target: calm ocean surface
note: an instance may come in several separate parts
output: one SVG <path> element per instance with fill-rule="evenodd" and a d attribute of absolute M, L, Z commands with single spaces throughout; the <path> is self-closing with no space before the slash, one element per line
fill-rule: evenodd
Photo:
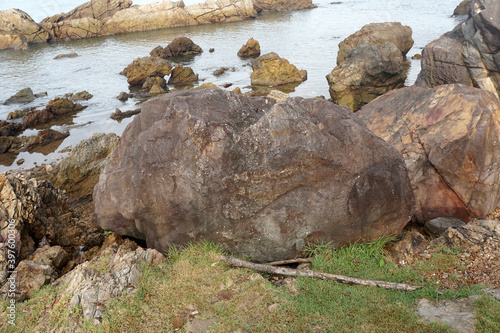
<path fill-rule="evenodd" d="M 205 52 L 183 63 L 194 70 L 204 82 L 212 82 L 220 86 L 225 83 L 233 83 L 229 90 L 240 87 L 244 93 L 249 90 L 251 68 L 235 54 L 251 36 L 260 42 L 262 54 L 274 51 L 298 67 L 308 71 L 308 80 L 296 88 L 292 96 L 314 97 L 320 95 L 329 97 L 326 76 L 335 66 L 339 43 L 367 23 L 398 21 L 413 28 L 414 46 L 407 56 L 411 64 L 407 84 L 412 86 L 420 69 L 420 61 L 409 59 L 428 43 L 451 29 L 464 18 L 450 16 L 460 0 L 377 0 L 346 0 L 339 4 L 332 4 L 332 0 L 316 0 L 317 9 L 265 14 L 256 19 L 232 23 L 207 25 L 130 34 L 103 38 L 31 46 L 29 51 L 0 51 L 0 120 L 5 120 L 9 112 L 31 106 L 42 107 L 54 97 L 86 90 L 95 96 L 90 101 L 81 103 L 89 106 L 74 117 L 73 124 L 52 127 L 57 130 L 70 130 L 70 136 L 52 153 L 22 153 L 17 156 L 5 156 L 0 159 L 0 172 L 18 167 L 15 162 L 21 158 L 25 160 L 22 168 L 30 168 L 35 164 L 50 163 L 62 157 L 59 152 L 66 147 L 75 145 L 95 132 L 112 132 L 120 135 L 132 118 L 126 119 L 119 123 L 109 118 L 116 108 L 126 111 L 138 108 L 141 101 L 133 99 L 120 103 L 116 98 L 121 91 L 129 91 L 126 77 L 118 74 L 136 58 L 148 56 L 150 51 L 158 45 L 165 46 L 177 36 L 187 36 L 203 48 Z M 71 0 L 22 1 L 0 0 L 0 9 L 18 8 L 28 13 L 37 22 L 50 15 L 68 11 L 84 2 Z M 2 102 L 21 89 L 29 86 L 35 93 L 48 92 L 48 97 L 36 99 L 32 104 L 3 106 Z M 221 67 L 235 67 L 236 71 L 216 77 L 211 73 Z M 80 57 L 54 60 L 56 55 L 75 51 Z M 36 130 L 27 130 L 24 135 L 36 134 Z M 143 0 L 133 2 L 138 5 L 152 1 Z M 196 0 L 187 0 L 186 4 L 198 3 Z M 208 48 L 215 48 L 215 53 L 209 53 Z"/>

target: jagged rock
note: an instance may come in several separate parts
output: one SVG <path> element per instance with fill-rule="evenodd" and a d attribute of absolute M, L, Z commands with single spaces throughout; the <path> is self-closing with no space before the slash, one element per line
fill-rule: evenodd
<path fill-rule="evenodd" d="M 75 101 L 84 100 L 88 100 L 92 98 L 93 96 L 93 95 L 86 91 L 82 91 L 75 94 L 71 94 L 70 99 L 70 100 Z"/>
<path fill-rule="evenodd" d="M 438 243 L 443 243 L 451 247 L 465 247 L 470 248 L 479 246 L 491 238 L 495 239 L 496 241 L 500 241 L 500 221 L 487 219 L 474 219 L 464 226 L 458 227 L 451 227 L 445 230 L 442 236 L 435 241 Z"/>
<path fill-rule="evenodd" d="M 66 54 L 60 54 L 53 58 L 55 59 L 68 58 L 72 58 L 80 56 L 75 52 L 74 51 Z"/>
<path fill-rule="evenodd" d="M 176 37 L 172 42 L 167 45 L 164 49 L 160 46 L 151 51 L 150 55 L 153 57 L 158 57 L 167 58 L 185 56 L 193 55 L 201 53 L 202 49 L 189 38 L 185 37 Z"/>
<path fill-rule="evenodd" d="M 144 249 L 139 247 L 134 243 L 129 240 L 125 240 L 121 245 L 115 244 L 105 248 L 100 254 L 93 259 L 78 266 L 73 270 L 55 282 L 55 285 L 66 286 L 62 293 L 71 296 L 70 307 L 81 306 L 84 318 L 100 320 L 104 314 L 104 308 L 99 304 L 103 304 L 111 298 L 120 296 L 124 291 L 135 291 L 139 286 L 142 275 L 142 265 L 156 265 L 164 261 L 164 256 L 159 252 L 153 249 Z"/>
<path fill-rule="evenodd" d="M 406 255 L 411 254 L 419 254 L 424 253 L 428 246 L 429 242 L 423 235 L 416 231 L 410 231 L 404 233 L 401 240 L 390 244 L 386 248 L 387 252 L 398 262 L 404 259 Z"/>
<path fill-rule="evenodd" d="M 273 86 L 277 86 L 290 83 L 297 83 L 305 81 L 307 78 L 307 70 L 298 70 L 296 66 L 290 63 L 285 59 L 278 56 L 278 54 L 272 52 L 261 56 L 256 59 L 252 60 L 252 66 L 253 72 L 250 77 L 252 85 Z"/>
<path fill-rule="evenodd" d="M 425 223 L 424 227 L 427 232 L 434 235 L 441 235 L 449 228 L 453 228 L 462 227 L 466 225 L 464 222 L 459 219 L 450 217 L 439 217 L 429 221 Z"/>
<path fill-rule="evenodd" d="M 3 104 L 5 105 L 16 104 L 20 104 L 29 103 L 35 100 L 35 97 L 32 90 L 28 87 L 20 90 L 14 95 L 8 98 Z"/>
<path fill-rule="evenodd" d="M 241 47 L 237 54 L 240 57 L 246 58 L 251 57 L 256 57 L 260 56 L 261 51 L 260 49 L 260 45 L 257 41 L 252 38 L 250 38 L 246 43 L 246 44 Z"/>
<path fill-rule="evenodd" d="M 277 90 L 271 90 L 271 91 L 267 96 L 267 97 L 272 98 L 278 102 L 284 101 L 285 100 L 290 97 L 289 94 L 287 94 Z"/>
<path fill-rule="evenodd" d="M 38 132 L 36 136 L 34 136 L 26 142 L 23 150 L 28 150 L 28 151 L 32 150 L 37 147 L 41 146 L 45 146 L 56 141 L 62 140 L 69 136 L 69 132 L 60 132 L 55 130 L 49 129 L 45 129 Z"/>
<path fill-rule="evenodd" d="M 461 85 L 444 85 L 432 89 L 428 88 L 410 87 L 392 91 L 364 106 L 357 114 L 374 133 L 393 145 L 403 154 L 417 202 L 416 219 L 422 223 L 438 217 L 455 217 L 467 222 L 472 217 L 486 216 L 497 208 L 500 198 L 500 165 L 498 159 L 500 155 L 500 101 L 490 92 Z"/>
<path fill-rule="evenodd" d="M 9 9 L 7 10 L 0 10 L 0 50 L 6 49 L 23 50 L 27 49 L 29 43 L 46 42 L 49 38 L 49 34 L 43 29 L 26 13 L 18 9 Z"/>
<path fill-rule="evenodd" d="M 311 0 L 253 0 L 253 5 L 255 9 L 259 12 L 264 10 L 265 11 L 277 11 L 296 10 L 312 8 L 316 8 L 317 6 L 313 4 Z"/>
<path fill-rule="evenodd" d="M 414 43 L 412 36 L 412 29 L 408 26 L 404 26 L 398 22 L 387 22 L 385 23 L 371 23 L 364 26 L 358 31 L 348 37 L 339 44 L 339 50 L 337 56 L 337 65 L 341 64 L 346 60 L 349 50 L 361 44 L 366 44 L 371 43 L 381 45 L 387 42 L 390 42 L 396 46 L 401 52 L 404 57 L 412 47 Z"/>
<path fill-rule="evenodd" d="M 162 87 L 156 84 L 149 90 L 149 94 L 152 95 L 157 95 L 162 94 L 166 92 Z"/>
<path fill-rule="evenodd" d="M 56 186 L 66 190 L 69 195 L 73 197 L 80 197 L 92 194 L 94 186 L 97 182 L 99 175 L 107 160 L 108 155 L 114 150 L 119 141 L 119 137 L 112 133 L 107 134 L 99 133 L 94 133 L 86 140 L 82 141 L 72 149 L 71 153 L 61 161 L 59 171 L 54 180 Z"/>
<path fill-rule="evenodd" d="M 145 57 L 136 59 L 120 73 L 127 76 L 128 82 L 131 86 L 137 85 L 142 86 L 145 82 L 147 78 L 152 76 L 163 77 L 166 75 L 170 75 L 172 71 L 172 67 L 170 63 L 166 60 L 162 58 L 158 57 Z"/>
<path fill-rule="evenodd" d="M 191 67 L 183 67 L 182 65 L 178 64 L 173 69 L 170 77 L 167 84 L 178 85 L 191 84 L 197 82 L 198 82 L 198 74 L 195 74 Z"/>
<path fill-rule="evenodd" d="M 127 118 L 140 113 L 141 111 L 141 109 L 127 111 L 123 112 L 119 109 L 117 108 L 114 113 L 110 116 L 111 119 L 119 121 L 125 118 Z"/>
<path fill-rule="evenodd" d="M 243 97 L 217 88 L 174 92 L 145 102 L 140 113 L 126 129 L 118 146 L 112 154 L 94 190 L 94 198 L 97 221 L 104 229 L 146 240 L 149 247 L 162 250 L 171 244 L 183 245 L 192 241 L 205 239 L 220 243 L 227 250 L 261 262 L 294 257 L 306 242 L 322 240 L 338 245 L 357 240 L 369 240 L 400 232 L 412 216 L 413 196 L 402 158 L 396 149 L 371 133 L 361 121 L 347 109 L 321 99 L 290 98 L 280 104 L 267 97 Z"/>
<path fill-rule="evenodd" d="M 346 58 L 342 63 L 334 68 L 330 74 L 326 76 L 329 86 L 329 92 L 334 102 L 340 105 L 346 106 L 355 111 L 367 103 L 391 90 L 403 87 L 406 79 L 406 72 L 402 66 L 403 56 L 397 47 L 391 41 L 380 45 L 370 43 L 358 45 L 348 51 Z"/>
<path fill-rule="evenodd" d="M 24 124 L 20 123 L 14 123 L 0 120 L 0 136 L 4 137 L 11 136 L 16 136 L 23 132 L 24 131 L 26 127 Z"/>
<path fill-rule="evenodd" d="M 125 92 L 121 92 L 117 98 L 118 100 L 123 101 L 127 101 L 129 98 L 129 94 Z"/>
<path fill-rule="evenodd" d="M 37 249 L 35 251 L 28 259 L 36 264 L 40 265 L 44 265 L 52 267 L 58 270 L 62 269 L 68 262 L 70 258 L 67 252 L 60 246 L 51 246 L 47 245 Z"/>
<path fill-rule="evenodd" d="M 162 77 L 154 76 L 147 78 L 142 86 L 142 89 L 149 91 L 152 87 L 156 85 L 161 88 L 163 89 L 167 88 L 166 84 L 166 80 Z"/>
<path fill-rule="evenodd" d="M 28 260 L 22 260 L 7 281 L 0 290 L 0 293 L 3 298 L 8 298 L 9 289 L 11 284 L 9 279 L 15 279 L 15 288 L 13 288 L 15 294 L 14 298 L 18 301 L 24 301 L 33 295 L 33 293 L 41 289 L 46 284 L 55 280 L 57 274 L 50 266 L 38 264 Z"/>
<path fill-rule="evenodd" d="M 486 0 L 482 1 L 472 0 L 471 4 L 472 8 L 470 18 L 456 26 L 452 31 L 446 33 L 438 39 L 433 41 L 426 46 L 422 52 L 421 71 L 418 76 L 415 85 L 423 87 L 432 87 L 444 84 L 462 84 L 477 87 L 495 93 L 498 99 L 500 95 L 500 15 L 496 15 L 500 12 L 500 2 L 493 0 Z"/>
<path fill-rule="evenodd" d="M 48 123 L 53 119 L 65 115 L 77 112 L 83 110 L 85 107 L 80 104 L 76 104 L 71 101 L 67 98 L 62 98 L 56 97 L 52 100 L 51 100 L 43 110 L 37 110 L 31 111 L 26 114 L 23 119 L 23 123 L 26 127 L 30 128 L 42 124 Z"/>
<path fill-rule="evenodd" d="M 455 9 L 453 13 L 453 15 L 467 15 L 469 12 L 471 8 L 471 0 L 463 0 Z"/>
<path fill-rule="evenodd" d="M 30 108 L 26 108 L 22 110 L 16 110 L 12 112 L 9 113 L 7 117 L 7 120 L 12 120 L 21 118 L 25 116 L 28 112 L 36 110 L 35 106 Z"/>

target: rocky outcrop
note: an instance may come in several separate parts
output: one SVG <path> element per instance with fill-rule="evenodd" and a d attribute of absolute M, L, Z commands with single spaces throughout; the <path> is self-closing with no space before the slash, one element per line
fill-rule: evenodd
<path fill-rule="evenodd" d="M 346 106 L 355 111 L 367 103 L 391 90 L 403 87 L 407 74 L 403 66 L 404 56 L 413 45 L 412 33 L 412 29 L 399 23 L 378 23 L 364 26 L 361 30 L 350 36 L 340 43 L 337 58 L 337 65 L 326 78 L 328 82 L 330 95 L 335 103 Z"/>
<path fill-rule="evenodd" d="M 277 86 L 292 83 L 299 83 L 305 81 L 307 78 L 307 70 L 298 70 L 296 66 L 292 64 L 287 60 L 278 56 L 278 54 L 272 52 L 261 56 L 256 59 L 252 60 L 252 67 L 253 71 L 250 77 L 252 85 L 269 86 Z"/>
<path fill-rule="evenodd" d="M 499 158 L 500 154 L 500 101 L 491 93 L 479 89 L 458 85 L 445 85 L 430 89 L 411 87 L 392 91 L 363 107 L 357 114 L 374 133 L 393 145 L 403 154 L 416 199 L 416 219 L 422 223 L 437 217 L 454 217 L 467 221 L 472 217 L 485 216 L 497 208 L 500 200 Z"/>
<path fill-rule="evenodd" d="M 19 90 L 15 95 L 14 95 L 8 98 L 3 104 L 5 105 L 16 104 L 20 104 L 29 103 L 35 100 L 35 96 L 32 91 L 30 87 Z"/>
<path fill-rule="evenodd" d="M 105 308 L 101 305 L 111 298 L 120 296 L 123 292 L 127 291 L 131 292 L 136 291 L 139 287 L 142 275 L 142 267 L 146 265 L 150 266 L 159 264 L 165 260 L 165 256 L 153 249 L 144 249 L 138 246 L 130 240 L 125 240 L 121 245 L 115 244 L 105 248 L 93 259 L 78 266 L 73 270 L 55 282 L 55 286 L 64 286 L 62 294 L 70 296 L 70 308 L 81 306 L 84 318 L 89 319 L 94 319 L 100 321 L 104 314 Z"/>
<path fill-rule="evenodd" d="M 467 15 L 469 12 L 471 8 L 471 0 L 463 0 L 455 9 L 453 13 L 453 15 Z"/>
<path fill-rule="evenodd" d="M 172 71 L 172 66 L 167 60 L 160 57 L 145 57 L 136 59 L 123 70 L 120 74 L 126 75 L 128 80 L 129 85 L 136 86 L 138 85 L 141 86 L 146 82 L 147 78 L 153 76 L 157 76 L 162 78 L 166 75 L 170 75 Z"/>
<path fill-rule="evenodd" d="M 227 250 L 261 262 L 294 257 L 308 241 L 324 241 L 339 245 L 359 240 L 369 240 L 400 232 L 412 216 L 413 196 L 402 158 L 396 149 L 371 133 L 362 122 L 347 109 L 322 99 L 290 98 L 280 103 L 266 97 L 245 97 L 218 89 L 204 89 L 196 91 L 179 91 L 145 102 L 140 113 L 126 129 L 118 146 L 112 154 L 94 190 L 94 198 L 97 221 L 104 229 L 146 240 L 149 246 L 162 251 L 172 244 L 183 245 L 195 240 L 210 240 L 220 244 Z"/>
<path fill-rule="evenodd" d="M 56 118 L 66 115 L 73 114 L 86 108 L 80 104 L 74 103 L 67 98 L 62 98 L 56 97 L 52 100 L 51 100 L 43 110 L 36 110 L 28 112 L 23 118 L 23 123 L 26 127 L 31 128 L 43 124 L 47 123 Z"/>
<path fill-rule="evenodd" d="M 237 54 L 240 57 L 245 58 L 252 57 L 256 57 L 260 56 L 261 51 L 259 42 L 255 40 L 251 37 L 240 49 Z"/>
<path fill-rule="evenodd" d="M 339 50 L 337 56 L 337 64 L 339 65 L 345 61 L 349 50 L 361 44 L 367 44 L 371 43 L 381 45 L 387 42 L 390 42 L 396 46 L 401 52 L 404 57 L 413 46 L 414 42 L 412 38 L 412 29 L 408 26 L 404 26 L 398 22 L 387 22 L 385 23 L 371 23 L 364 26 L 358 31 L 348 37 L 339 44 Z"/>
<path fill-rule="evenodd" d="M 259 12 L 264 10 L 265 11 L 277 11 L 294 10 L 298 10 L 312 8 L 316 8 L 317 6 L 313 4 L 311 0 L 253 0 L 253 5 L 255 9 Z"/>
<path fill-rule="evenodd" d="M 175 85 L 182 85 L 191 84 L 197 82 L 198 82 L 198 74 L 195 74 L 191 67 L 183 67 L 182 65 L 178 64 L 173 69 L 170 77 L 168 81 L 168 84 Z"/>
<path fill-rule="evenodd" d="M 201 53 L 202 49 L 189 38 L 185 37 L 177 37 L 163 49 L 160 45 L 151 51 L 150 56 L 155 57 L 170 58 L 175 57 L 195 55 Z"/>
<path fill-rule="evenodd" d="M 493 0 L 478 1 L 473 0 L 469 18 L 455 27 L 452 31 L 445 34 L 438 39 L 428 44 L 422 52 L 421 69 L 415 84 L 422 87 L 433 87 L 443 84 L 462 84 L 476 87 L 493 92 L 500 97 L 500 16 L 496 14 L 500 13 L 500 2 Z"/>
<path fill-rule="evenodd" d="M 29 42 L 30 43 L 46 42 L 49 38 L 49 34 L 36 23 L 33 20 L 27 13 L 17 9 L 10 9 L 6 10 L 0 10 L 0 50 L 6 49 L 23 50 L 27 50 Z"/>
<path fill-rule="evenodd" d="M 81 197 L 91 195 L 94 187 L 98 180 L 99 175 L 105 164 L 108 156 L 115 148 L 119 141 L 119 137 L 112 133 L 107 134 L 99 133 L 94 133 L 86 140 L 82 141 L 72 149 L 71 153 L 61 161 L 58 172 L 54 180 L 54 184 L 58 187 L 66 190 L 69 196 L 74 197 Z"/>

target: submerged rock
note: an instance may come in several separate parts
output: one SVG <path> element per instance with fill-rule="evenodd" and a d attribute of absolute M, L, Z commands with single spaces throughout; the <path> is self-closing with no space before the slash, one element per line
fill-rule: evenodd
<path fill-rule="evenodd" d="M 307 70 L 298 70 L 296 66 L 290 63 L 285 59 L 278 56 L 278 54 L 272 52 L 261 56 L 256 59 L 252 60 L 252 67 L 253 71 L 250 77 L 252 85 L 269 86 L 277 86 L 292 83 L 299 83 L 305 81 L 307 78 Z"/>
<path fill-rule="evenodd" d="M 392 91 L 364 106 L 357 114 L 374 133 L 393 145 L 403 154 L 416 199 L 416 219 L 422 223 L 438 217 L 455 217 L 467 222 L 472 217 L 485 216 L 498 208 L 500 199 L 500 101 L 491 93 L 480 89 L 458 85 L 444 85 L 431 89 L 427 88 L 411 87 Z"/>
<path fill-rule="evenodd" d="M 197 91 L 178 91 L 143 103 L 142 111 L 125 130 L 121 142 L 111 156 L 94 190 L 94 198 L 97 221 L 104 229 L 146 240 L 149 246 L 162 251 L 172 244 L 184 245 L 192 241 L 205 239 L 219 243 L 229 252 L 238 253 L 257 261 L 269 261 L 294 257 L 307 242 L 324 241 L 339 245 L 360 240 L 365 241 L 400 232 L 412 216 L 413 196 L 401 155 L 393 147 L 371 133 L 363 123 L 347 109 L 321 99 L 290 98 L 280 103 L 265 97 L 245 97 L 218 89 L 205 89 Z"/>

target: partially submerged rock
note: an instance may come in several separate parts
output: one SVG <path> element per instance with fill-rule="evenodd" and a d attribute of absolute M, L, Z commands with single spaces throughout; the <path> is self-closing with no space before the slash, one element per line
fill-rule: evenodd
<path fill-rule="evenodd" d="M 161 46 L 156 47 L 150 54 L 153 57 L 157 57 L 168 58 L 186 56 L 200 54 L 203 50 L 188 37 L 177 37 L 163 49 Z"/>
<path fill-rule="evenodd" d="M 14 95 L 10 97 L 3 103 L 4 105 L 17 104 L 22 104 L 29 103 L 35 100 L 35 96 L 32 91 L 31 88 L 27 87 L 27 88 L 22 89 L 19 91 Z"/>
<path fill-rule="evenodd" d="M 85 107 L 78 103 L 74 103 L 67 98 L 62 98 L 56 97 L 52 100 L 51 100 L 43 110 L 37 110 L 31 111 L 26 114 L 23 119 L 23 123 L 26 127 L 31 128 L 43 124 L 50 122 L 53 119 L 58 118 L 58 117 L 75 113 L 84 109 Z"/>
<path fill-rule="evenodd" d="M 181 85 L 192 84 L 198 82 L 198 74 L 195 74 L 191 67 L 183 67 L 182 65 L 178 64 L 173 69 L 170 77 L 168 81 L 168 84 L 175 85 Z"/>
<path fill-rule="evenodd" d="M 145 83 L 147 78 L 152 76 L 163 77 L 166 75 L 170 75 L 172 71 L 172 66 L 167 60 L 160 57 L 145 57 L 136 59 L 124 69 L 120 74 L 127 75 L 128 83 L 133 86 L 141 86 Z"/>
<path fill-rule="evenodd" d="M 252 67 L 253 71 L 250 77 L 252 85 L 263 86 L 277 86 L 292 83 L 299 83 L 305 81 L 307 78 L 307 70 L 298 70 L 296 66 L 292 64 L 287 60 L 278 56 L 278 54 L 272 52 L 261 56 L 256 59 L 252 60 Z"/>
<path fill-rule="evenodd" d="M 490 92 L 460 85 L 444 85 L 430 89 L 426 89 L 413 86 L 389 92 L 363 107 L 357 114 L 374 133 L 393 145 L 403 154 L 416 199 L 416 219 L 422 223 L 437 217 L 455 217 L 467 222 L 472 217 L 486 216 L 497 208 L 500 200 L 500 144 L 500 101 Z"/>
<path fill-rule="evenodd" d="M 72 58 L 80 56 L 75 52 L 74 51 L 66 54 L 60 54 L 53 58 L 56 60 L 57 59 L 68 58 Z"/>
<path fill-rule="evenodd" d="M 254 38 L 250 38 L 240 49 L 237 54 L 240 57 L 245 58 L 252 57 L 256 57 L 260 56 L 261 51 L 260 49 L 260 45 L 258 41 L 254 40 Z"/>
<path fill-rule="evenodd" d="M 261 261 L 270 261 L 296 256 L 306 242 L 331 241 L 336 245 L 357 241 L 365 241 L 400 232 L 412 216 L 413 196 L 401 155 L 392 147 L 371 133 L 362 122 L 347 109 L 321 99 L 290 98 L 280 103 L 265 97 L 248 98 L 217 89 L 206 89 L 198 91 L 179 91 L 143 103 L 142 111 L 125 130 L 121 142 L 111 156 L 94 191 L 95 212 L 99 223 L 104 229 L 146 240 L 149 247 L 163 250 L 172 244 L 183 245 L 192 241 L 205 239 L 219 243 L 227 250 Z"/>
<path fill-rule="evenodd" d="M 140 113 L 141 111 L 141 109 L 133 110 L 131 110 L 123 112 L 119 109 L 117 108 L 113 114 L 111 114 L 110 118 L 114 120 L 121 121 L 121 120 L 135 115 Z"/>

